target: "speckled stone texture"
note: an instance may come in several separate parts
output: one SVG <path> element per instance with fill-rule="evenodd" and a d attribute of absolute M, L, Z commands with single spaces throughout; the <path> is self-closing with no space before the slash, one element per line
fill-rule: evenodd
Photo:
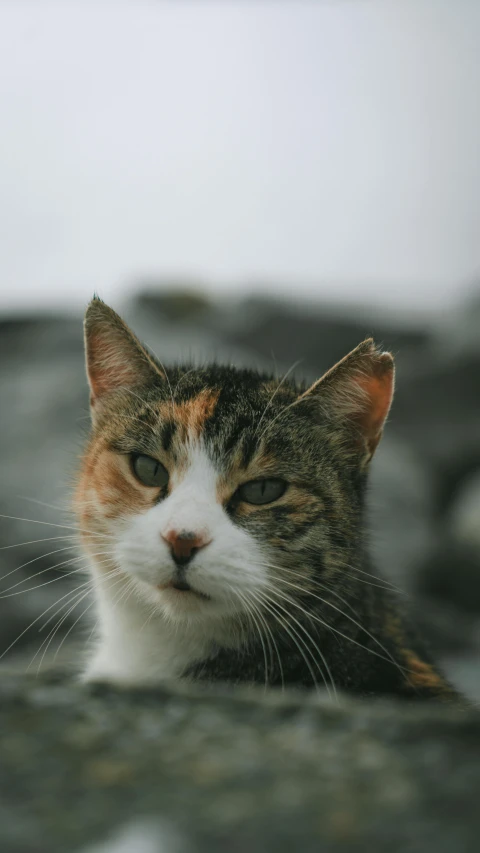
<path fill-rule="evenodd" d="M 124 693 L 101 687 L 88 688 L 72 683 L 60 673 L 42 673 L 37 679 L 4 669 L 0 679 L 0 846 L 2 853 L 95 853 L 123 851 L 156 853 L 270 853 L 350 851 L 364 853 L 476 853 L 480 848 L 480 715 L 477 710 L 426 704 L 416 705 L 343 701 L 339 706 L 311 694 L 195 689 L 185 686 L 166 687 L 154 692 Z"/>

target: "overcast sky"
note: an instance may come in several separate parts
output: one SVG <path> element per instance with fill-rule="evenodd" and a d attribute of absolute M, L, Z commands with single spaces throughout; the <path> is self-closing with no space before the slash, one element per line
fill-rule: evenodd
<path fill-rule="evenodd" d="M 1 2 L 0 10 L 0 311 L 56 303 L 84 304 L 94 289 L 114 303 L 141 278 L 193 277 L 230 290 L 246 282 L 327 295 L 423 307 L 445 305 L 480 275 L 480 2 L 476 0 L 321 0 L 309 3 L 293 2 L 56 2 Z"/>

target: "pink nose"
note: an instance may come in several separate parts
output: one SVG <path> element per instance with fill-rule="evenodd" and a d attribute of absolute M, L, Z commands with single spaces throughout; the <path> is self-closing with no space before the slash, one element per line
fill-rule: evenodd
<path fill-rule="evenodd" d="M 174 562 L 178 565 L 186 565 L 200 549 L 206 546 L 211 540 L 203 535 L 183 530 L 179 532 L 175 530 L 171 530 L 165 535 L 161 534 L 164 541 L 169 545 Z"/>

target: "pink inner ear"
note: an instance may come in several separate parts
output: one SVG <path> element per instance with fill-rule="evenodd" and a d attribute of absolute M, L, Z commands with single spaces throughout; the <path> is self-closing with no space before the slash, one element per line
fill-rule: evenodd
<path fill-rule="evenodd" d="M 359 377 L 356 381 L 359 386 L 366 395 L 366 408 L 360 417 L 361 422 L 366 434 L 370 439 L 374 439 L 379 436 L 390 408 L 393 394 L 393 373 L 391 369 L 387 369 L 380 374 Z"/>

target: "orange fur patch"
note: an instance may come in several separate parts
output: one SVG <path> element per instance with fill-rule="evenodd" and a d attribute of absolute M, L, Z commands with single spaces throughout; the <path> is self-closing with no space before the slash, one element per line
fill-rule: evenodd
<path fill-rule="evenodd" d="M 172 419 L 180 426 L 180 434 L 183 439 L 189 434 L 193 437 L 197 438 L 200 434 L 206 420 L 212 416 L 221 391 L 217 390 L 206 389 L 194 398 L 181 403 L 166 402 L 161 404 L 160 411 L 160 416 L 166 420 Z"/>
<path fill-rule="evenodd" d="M 433 668 L 431 665 L 421 660 L 412 650 L 406 649 L 404 653 L 404 660 L 407 671 L 407 686 L 412 686 L 419 689 L 431 689 L 436 691 L 449 690 L 443 679 Z"/>
<path fill-rule="evenodd" d="M 424 661 L 412 650 L 406 646 L 404 633 L 400 617 L 394 613 L 388 613 L 384 623 L 385 630 L 394 641 L 400 653 L 402 660 L 402 665 L 405 670 L 405 684 L 406 688 L 424 689 L 446 694 L 451 693 L 451 689 L 440 674 L 428 663 Z"/>
<path fill-rule="evenodd" d="M 93 445 L 86 458 L 76 496 L 77 505 L 79 509 L 83 527 L 96 532 L 102 532 L 102 519 L 113 519 L 149 509 L 158 493 L 158 489 L 147 489 L 138 482 L 131 471 L 128 459 L 106 448 L 102 441 Z"/>
<path fill-rule="evenodd" d="M 386 632 L 394 641 L 397 646 L 403 647 L 405 642 L 403 627 L 400 618 L 395 612 L 387 611 L 386 617 L 384 621 L 384 627 Z"/>
<path fill-rule="evenodd" d="M 366 377 L 362 377 L 357 380 L 358 384 L 365 393 L 369 402 L 368 409 L 361 419 L 366 433 L 370 437 L 374 439 L 379 435 L 390 408 L 393 390 L 392 374 L 386 372 L 382 375 L 374 375 Z"/>

